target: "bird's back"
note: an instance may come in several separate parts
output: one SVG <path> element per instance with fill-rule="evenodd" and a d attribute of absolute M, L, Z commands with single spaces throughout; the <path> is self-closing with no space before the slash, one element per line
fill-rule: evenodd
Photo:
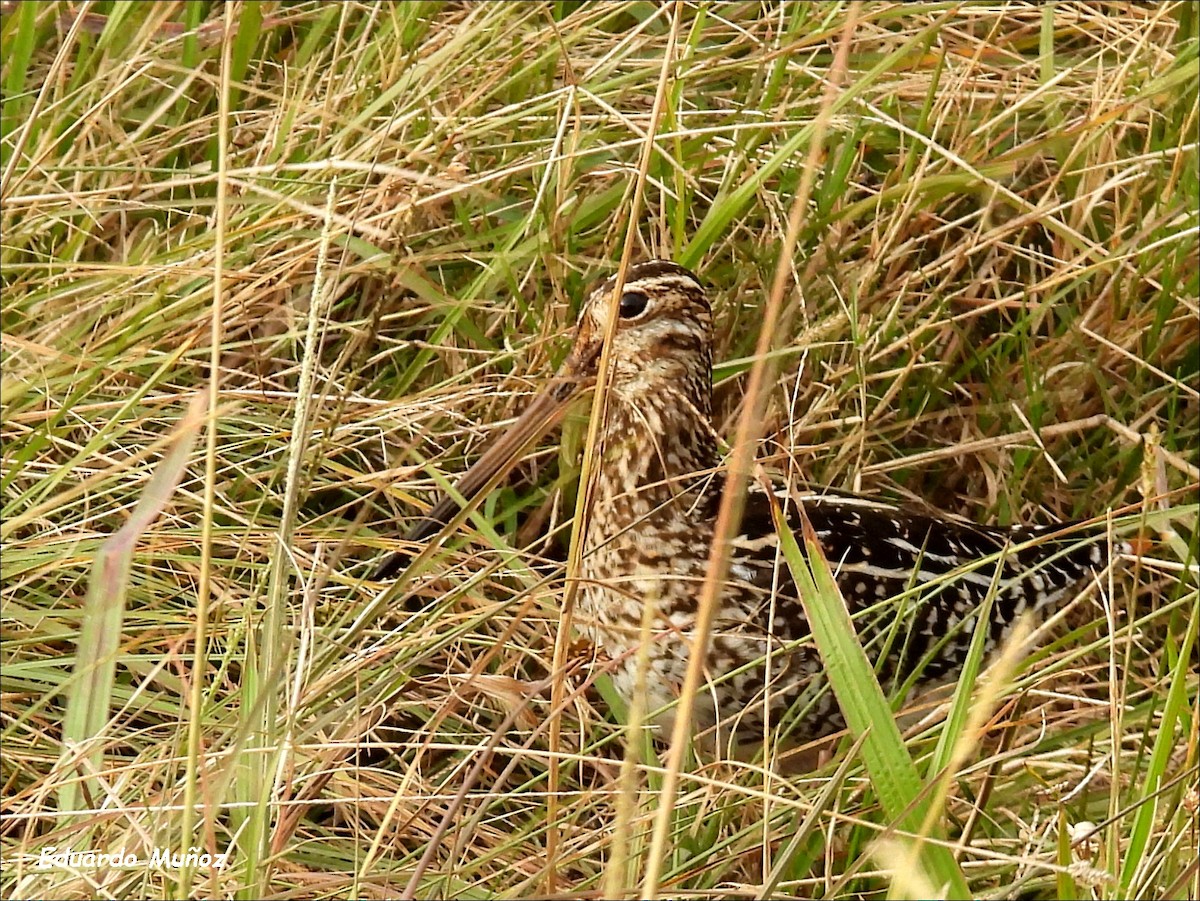
<path fill-rule="evenodd" d="M 693 713 L 699 731 L 718 724 L 741 739 L 756 739 L 768 721 L 777 737 L 782 724 L 792 742 L 810 740 L 844 728 L 844 720 L 823 679 L 824 666 L 811 638 L 807 618 L 788 566 L 781 553 L 770 507 L 777 503 L 798 537 L 801 507 L 813 527 L 855 623 L 856 631 L 887 689 L 921 689 L 952 679 L 961 671 L 981 615 L 988 609 L 984 652 L 993 653 L 1008 639 L 1022 615 L 1040 616 L 1063 600 L 1071 588 L 1103 567 L 1109 555 L 1103 535 L 1082 533 L 1073 523 L 1049 528 L 995 528 L 944 517 L 931 517 L 889 503 L 855 495 L 777 488 L 772 498 L 755 482 L 748 493 L 741 529 L 732 542 L 728 580 L 720 595 L 707 666 L 712 679 Z M 584 591 L 582 627 L 612 658 L 618 690 L 628 697 L 635 691 L 639 623 L 646 604 L 655 605 L 648 657 L 650 670 L 644 683 L 651 710 L 668 703 L 682 681 L 708 553 L 688 552 L 683 567 L 669 534 L 656 537 L 653 521 L 589 537 L 604 565 L 586 568 L 591 578 Z M 679 498 L 680 509 L 691 509 L 695 539 L 708 539 L 720 485 L 711 483 L 707 501 L 696 505 Z"/>

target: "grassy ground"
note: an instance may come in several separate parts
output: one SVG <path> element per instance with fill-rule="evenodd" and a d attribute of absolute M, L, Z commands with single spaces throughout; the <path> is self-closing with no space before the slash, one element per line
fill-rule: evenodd
<path fill-rule="evenodd" d="M 665 850 L 648 841 L 664 772 L 651 747 L 630 779 L 618 779 L 625 742 L 587 648 L 572 645 L 553 668 L 562 593 L 561 559 L 583 427 L 542 443 L 471 524 L 392 588 L 363 580 L 447 474 L 460 470 L 565 354 L 564 336 L 586 282 L 611 271 L 630 232 L 637 257 L 670 256 L 699 270 L 711 285 L 718 331 L 718 430 L 731 435 L 790 210 L 824 109 L 829 119 L 793 257 L 761 456 L 794 456 L 808 478 L 1003 524 L 1118 515 L 1113 530 L 1153 540 L 1149 553 L 1087 587 L 1019 662 L 981 737 L 935 716 L 904 734 L 942 833 L 975 897 L 1193 897 L 1197 886 L 1196 447 L 1200 445 L 1198 27 L 1192 4 L 719 4 L 693 7 L 586 3 L 4 3 L 3 56 L 3 873 L 4 897 L 352 897 L 463 897 L 634 894 L 656 853 L 666 893 L 682 897 L 859 897 L 929 890 L 850 742 L 822 770 L 787 780 L 756 764 L 701 760 L 683 775 Z M 37 867 L 44 849 L 231 852 L 226 868 Z M 675 48 L 638 219 L 629 230 L 630 199 L 672 30 Z M 967 739 L 947 781 L 930 772 L 943 736 Z M 851 15 L 846 73 L 829 93 L 825 83 Z M 553 731 L 549 698 L 566 698 Z"/>

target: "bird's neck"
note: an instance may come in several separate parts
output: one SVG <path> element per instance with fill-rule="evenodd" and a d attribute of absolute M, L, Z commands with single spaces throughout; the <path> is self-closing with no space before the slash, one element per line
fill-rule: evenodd
<path fill-rule="evenodd" d="M 624 392 L 618 387 L 610 394 L 603 440 L 603 461 L 597 476 L 596 502 L 627 508 L 631 516 L 645 515 L 681 497 L 693 494 L 719 463 L 719 452 L 711 421 L 711 388 L 706 379 L 688 391 L 674 386 L 654 391 Z"/>

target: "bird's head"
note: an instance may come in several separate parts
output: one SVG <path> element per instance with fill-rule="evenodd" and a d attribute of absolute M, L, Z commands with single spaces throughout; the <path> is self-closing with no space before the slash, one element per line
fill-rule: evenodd
<path fill-rule="evenodd" d="M 611 315 L 617 316 L 611 353 L 611 395 L 635 406 L 669 402 L 672 397 L 685 397 L 697 412 L 706 416 L 711 404 L 711 309 L 699 278 L 685 267 L 662 259 L 631 265 L 614 306 L 615 278 L 605 279 L 592 288 L 582 306 L 572 349 L 557 374 L 513 425 L 486 449 L 482 457 L 456 483 L 457 492 L 468 500 L 510 467 L 528 444 L 547 431 L 560 417 L 568 402 L 595 383 Z M 409 540 L 420 540 L 434 533 L 459 507 L 448 495 L 408 533 Z"/>
<path fill-rule="evenodd" d="M 582 306 L 572 351 L 559 372 L 560 379 L 585 381 L 595 377 L 611 315 L 616 317 L 611 358 L 613 388 L 620 394 L 634 396 L 646 391 L 683 390 L 689 395 L 706 394 L 711 370 L 711 310 L 702 285 L 696 274 L 673 262 L 658 260 L 632 265 L 614 305 L 615 276 L 595 284 Z"/>

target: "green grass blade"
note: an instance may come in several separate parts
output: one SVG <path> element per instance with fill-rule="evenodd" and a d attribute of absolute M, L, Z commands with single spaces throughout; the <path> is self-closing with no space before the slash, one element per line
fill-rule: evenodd
<path fill-rule="evenodd" d="M 1151 844 L 1157 816 L 1160 812 L 1156 798 L 1177 748 L 1175 737 L 1177 724 L 1187 722 L 1189 706 L 1188 685 L 1195 677 L 1193 652 L 1200 618 L 1194 608 L 1173 663 L 1170 684 L 1152 749 L 1143 777 L 1139 780 L 1141 800 L 1135 813 L 1123 859 L 1116 898 L 1143 897 L 1150 887 L 1138 884 L 1138 876 L 1145 873 L 1145 855 Z"/>
<path fill-rule="evenodd" d="M 96 782 L 86 777 L 99 771 L 103 752 L 103 729 L 109 718 L 117 656 L 133 559 L 139 539 L 165 508 L 184 473 L 201 423 L 200 404 L 194 402 L 188 415 L 177 429 L 172 445 L 154 471 L 127 523 L 98 547 L 86 597 L 63 725 L 63 765 L 72 772 L 83 762 L 83 782 L 67 779 L 59 790 L 59 810 L 71 811 L 103 801 Z"/>
<path fill-rule="evenodd" d="M 926 815 L 921 779 L 900 735 L 891 707 L 878 682 L 872 666 L 858 640 L 853 623 L 813 531 L 806 518 L 802 519 L 806 553 L 801 551 L 790 526 L 776 505 L 773 510 L 783 555 L 796 584 L 831 685 L 852 734 L 863 737 L 862 756 L 881 805 L 896 828 L 917 836 Z M 918 837 L 909 851 L 922 862 L 935 886 L 950 898 L 966 898 L 971 896 L 964 874 L 946 847 L 922 843 Z M 935 829 L 930 837 L 939 838 L 940 830 Z"/>
<path fill-rule="evenodd" d="M 25 88 L 28 69 L 33 54 L 36 37 L 36 19 L 41 5 L 36 3 L 22 3 L 17 6 L 15 27 L 10 26 L 6 31 L 12 32 L 4 42 L 5 69 L 2 126 L 0 130 L 0 137 L 6 138 L 23 119 L 22 112 L 27 107 L 29 98 L 21 96 Z M 0 158 L 0 166 L 7 166 L 12 146 L 5 141 L 3 145 L 3 154 Z"/>

